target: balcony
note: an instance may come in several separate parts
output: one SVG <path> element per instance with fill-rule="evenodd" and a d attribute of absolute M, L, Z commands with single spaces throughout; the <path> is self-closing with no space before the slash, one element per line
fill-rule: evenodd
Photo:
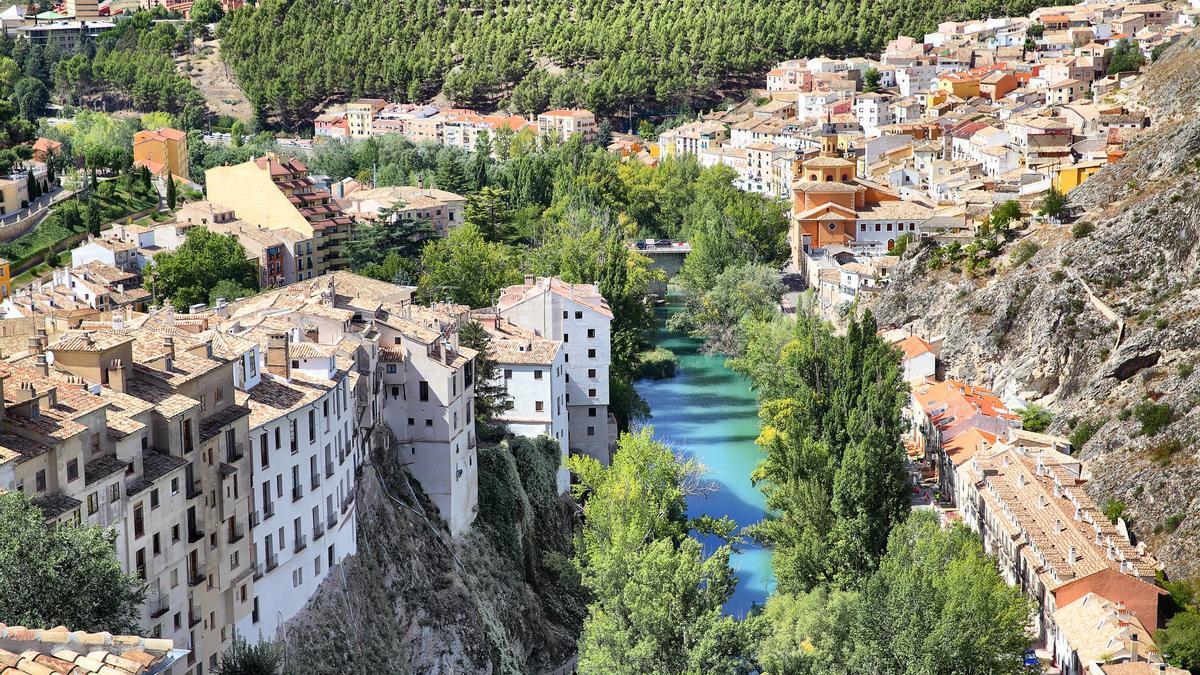
<path fill-rule="evenodd" d="M 199 609 L 196 605 L 189 603 L 188 618 L 188 622 L 189 628 L 194 627 L 200 623 L 201 619 L 201 614 Z"/>
<path fill-rule="evenodd" d="M 249 526 L 252 530 L 257 527 L 260 521 L 260 515 L 258 511 L 252 511 L 249 515 Z"/>
<path fill-rule="evenodd" d="M 265 573 L 264 565 L 260 563 L 253 566 L 253 575 L 255 580 L 261 579 Z"/>
<path fill-rule="evenodd" d="M 301 485 L 297 484 L 298 485 L 293 485 L 292 492 L 292 496 L 293 502 L 299 501 L 303 495 L 303 489 Z"/>
<path fill-rule="evenodd" d="M 203 494 L 203 491 L 199 481 L 193 481 L 187 484 L 185 493 L 187 499 L 193 499 L 198 497 Z"/>
<path fill-rule="evenodd" d="M 263 510 L 263 515 L 262 519 L 264 522 L 274 516 L 275 511 L 273 503 L 267 503 Z"/>
<path fill-rule="evenodd" d="M 351 492 L 342 500 L 341 505 L 341 511 L 344 515 L 347 512 L 354 501 L 354 494 L 355 493 Z"/>
<path fill-rule="evenodd" d="M 205 582 L 207 577 L 201 573 L 193 571 L 194 572 L 189 572 L 189 578 L 188 582 L 190 587 L 195 587 Z"/>
<path fill-rule="evenodd" d="M 227 463 L 231 464 L 245 457 L 244 448 L 244 443 L 238 442 L 227 448 L 226 458 L 227 456 Z"/>
<path fill-rule="evenodd" d="M 148 599 L 148 610 L 150 618 L 159 618 L 170 610 L 169 595 L 164 593 L 159 592 Z"/>
<path fill-rule="evenodd" d="M 298 553 L 304 550 L 307 546 L 307 536 L 302 534 L 296 537 L 295 536 L 294 547 L 294 553 Z"/>
<path fill-rule="evenodd" d="M 273 552 L 267 555 L 267 560 L 265 564 L 265 569 L 267 573 L 278 567 L 278 554 Z"/>
<path fill-rule="evenodd" d="M 235 544 L 245 537 L 245 526 L 235 523 L 229 528 L 229 538 L 228 540 L 230 544 Z"/>
<path fill-rule="evenodd" d="M 315 492 L 320 486 L 320 474 L 314 473 L 310 480 L 310 488 Z"/>
<path fill-rule="evenodd" d="M 323 535 L 325 531 L 325 526 L 320 523 L 315 523 L 313 530 L 313 541 L 315 542 L 320 539 Z"/>
<path fill-rule="evenodd" d="M 188 533 L 188 540 L 189 544 L 198 542 L 205 537 L 205 533 L 202 528 L 198 526 L 189 526 Z"/>
<path fill-rule="evenodd" d="M 325 463 L 325 474 L 324 474 L 326 478 L 331 478 L 334 473 L 334 465 L 331 460 Z"/>
<path fill-rule="evenodd" d="M 336 527 L 338 520 L 338 513 L 335 511 L 331 511 L 328 515 L 326 520 L 327 526 L 331 531 Z"/>

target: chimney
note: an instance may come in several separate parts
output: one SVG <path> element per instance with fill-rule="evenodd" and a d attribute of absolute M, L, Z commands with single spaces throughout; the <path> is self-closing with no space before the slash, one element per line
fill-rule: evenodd
<path fill-rule="evenodd" d="M 123 330 L 125 326 L 125 318 L 124 313 L 117 311 L 119 312 L 113 312 L 111 318 L 111 325 L 113 330 L 116 331 Z"/>
<path fill-rule="evenodd" d="M 1056 518 L 1054 526 L 1054 533 L 1057 535 L 1062 533 L 1063 527 L 1062 521 Z"/>
<path fill-rule="evenodd" d="M 124 393 L 126 389 L 124 364 L 121 359 L 113 359 L 108 366 L 108 384 L 111 389 L 118 392 Z"/>
<path fill-rule="evenodd" d="M 41 348 L 39 340 L 35 336 L 30 336 L 27 340 L 27 351 L 31 354 L 37 354 L 41 353 Z"/>
<path fill-rule="evenodd" d="M 39 344 L 39 352 L 45 349 L 48 345 L 48 340 L 47 331 L 44 327 L 36 329 L 36 334 Z"/>
<path fill-rule="evenodd" d="M 270 334 L 268 338 L 266 361 L 267 371 L 285 379 L 290 379 L 289 334 L 285 332 Z"/>
<path fill-rule="evenodd" d="M 46 355 L 43 353 L 38 353 L 35 362 L 35 370 L 43 377 L 49 377 L 49 367 Z"/>
<path fill-rule="evenodd" d="M 1075 565 L 1078 559 L 1076 547 L 1074 545 L 1070 545 L 1068 550 L 1067 561 L 1068 565 Z"/>
<path fill-rule="evenodd" d="M 223 319 L 228 318 L 229 314 L 226 298 L 217 298 L 215 302 L 214 309 L 215 313 L 218 317 Z"/>
<path fill-rule="evenodd" d="M 524 277 L 524 285 L 529 286 L 534 285 L 535 280 L 535 276 L 527 273 Z"/>
<path fill-rule="evenodd" d="M 162 339 L 162 345 L 167 351 L 167 358 L 174 359 L 176 355 L 173 337 L 169 335 L 165 335 Z"/>
<path fill-rule="evenodd" d="M 1130 638 L 1130 642 L 1131 662 L 1135 663 L 1139 661 L 1139 638 L 1137 633 L 1131 633 Z"/>

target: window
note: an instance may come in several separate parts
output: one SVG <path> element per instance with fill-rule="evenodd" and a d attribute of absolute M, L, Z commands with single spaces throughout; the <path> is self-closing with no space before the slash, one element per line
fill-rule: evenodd
<path fill-rule="evenodd" d="M 281 427 L 277 426 L 274 430 L 274 443 L 275 449 L 279 449 L 281 446 Z"/>
<path fill-rule="evenodd" d="M 152 541 L 152 546 L 153 554 L 156 556 L 161 554 L 161 541 L 160 534 L 156 532 L 153 534 Z"/>
<path fill-rule="evenodd" d="M 590 338 L 595 338 L 596 336 L 596 332 L 594 328 L 591 328 L 587 329 L 587 337 Z"/>
<path fill-rule="evenodd" d="M 36 492 L 41 492 L 45 491 L 47 486 L 46 477 L 46 470 L 38 470 L 35 477 Z"/>
<path fill-rule="evenodd" d="M 321 556 L 319 555 L 315 557 L 313 562 L 314 576 L 320 575 L 321 571 Z"/>
<path fill-rule="evenodd" d="M 587 436 L 591 437 L 595 435 L 595 427 L 593 426 L 588 426 L 587 429 Z"/>
<path fill-rule="evenodd" d="M 311 409 L 308 412 L 308 432 L 310 442 L 314 442 L 316 437 L 315 411 Z"/>
<path fill-rule="evenodd" d="M 98 512 L 98 492 L 92 492 L 87 497 L 88 516 L 92 515 Z"/>
<path fill-rule="evenodd" d="M 544 409 L 544 402 L 542 401 L 536 401 L 535 404 L 535 410 L 541 413 Z"/>
<path fill-rule="evenodd" d="M 150 497 L 150 507 L 152 510 L 158 508 L 160 504 L 158 489 L 155 488 L 151 490 Z"/>
<path fill-rule="evenodd" d="M 588 412 L 588 416 L 591 417 L 596 417 L 596 408 L 594 407 L 589 407 Z"/>
<path fill-rule="evenodd" d="M 414 426 L 415 422 L 414 418 L 409 417 L 408 419 L 407 417 L 407 425 L 410 426 Z"/>
<path fill-rule="evenodd" d="M 593 388 L 588 390 L 588 396 L 593 398 L 597 396 L 597 390 Z"/>
<path fill-rule="evenodd" d="M 582 311 L 575 311 L 575 319 L 582 319 L 583 315 Z"/>
<path fill-rule="evenodd" d="M 390 363 L 386 365 L 386 372 L 389 374 L 395 374 L 397 371 L 397 367 L 395 363 Z"/>
<path fill-rule="evenodd" d="M 179 492 L 179 478 L 173 478 L 171 484 L 171 491 L 172 495 L 177 495 Z"/>
<path fill-rule="evenodd" d="M 427 427 L 432 427 L 433 425 L 433 420 L 428 418 L 427 418 L 423 421 L 425 422 L 424 426 Z"/>
<path fill-rule="evenodd" d="M 564 319 L 568 319 L 569 315 L 569 314 L 565 309 L 562 313 L 562 318 Z"/>
<path fill-rule="evenodd" d="M 78 479 L 79 475 L 78 459 L 70 459 L 67 464 L 67 478 L 68 482 L 74 481 Z"/>
<path fill-rule="evenodd" d="M 429 387 L 427 381 L 421 380 L 419 383 L 419 400 L 426 403 L 429 399 Z"/>
<path fill-rule="evenodd" d="M 180 539 L 180 525 L 173 525 L 171 531 L 172 543 L 177 543 Z"/>
<path fill-rule="evenodd" d="M 134 529 L 135 539 L 144 536 L 144 511 L 143 504 L 140 502 L 134 506 Z"/>
<path fill-rule="evenodd" d="M 587 374 L 588 372 L 588 378 L 595 379 L 596 377 L 597 370 L 595 369 L 588 369 Z"/>
<path fill-rule="evenodd" d="M 391 394 L 393 399 L 397 399 L 400 398 L 400 387 L 395 385 L 391 386 Z"/>
<path fill-rule="evenodd" d="M 268 437 L 266 433 L 260 435 L 260 464 L 261 468 L 265 469 L 269 467 L 269 456 Z"/>
<path fill-rule="evenodd" d="M 537 380 L 541 380 L 543 376 L 543 371 L 539 369 L 538 369 L 534 371 L 534 379 Z"/>
<path fill-rule="evenodd" d="M 592 348 L 588 350 L 588 358 L 596 358 L 596 349 Z"/>
<path fill-rule="evenodd" d="M 511 379 L 513 371 L 510 369 L 505 369 L 504 372 L 504 379 Z"/>
<path fill-rule="evenodd" d="M 564 332 L 563 338 L 563 342 L 565 343 L 569 343 L 569 334 L 565 333 Z"/>

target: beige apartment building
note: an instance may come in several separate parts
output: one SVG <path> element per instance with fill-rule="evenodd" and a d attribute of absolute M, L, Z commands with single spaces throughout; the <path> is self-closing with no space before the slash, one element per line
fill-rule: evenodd
<path fill-rule="evenodd" d="M 595 116 L 591 111 L 580 109 L 556 109 L 539 114 L 537 118 L 538 134 L 543 136 L 552 132 L 557 133 L 560 138 L 564 140 L 575 134 L 581 134 L 587 143 L 596 139 L 597 127 Z"/>
<path fill-rule="evenodd" d="M 271 154 L 232 166 L 215 167 L 205 172 L 209 199 L 234 211 L 241 220 L 254 227 L 270 230 L 290 230 L 299 235 L 292 244 L 291 254 L 294 259 L 296 280 L 311 279 L 333 270 L 343 269 L 349 264 L 342 247 L 351 236 L 352 218 L 344 212 L 329 192 L 318 188 L 310 177 L 307 166 L 298 160 L 285 158 Z"/>
<path fill-rule="evenodd" d="M 378 112 L 383 109 L 387 102 L 381 99 L 372 99 L 362 98 L 347 104 L 345 111 L 345 117 L 350 137 L 355 138 L 364 138 L 372 135 L 372 122 Z"/>
<path fill-rule="evenodd" d="M 376 221 L 386 215 L 387 221 L 392 223 L 403 220 L 415 220 L 429 223 L 439 236 L 444 236 L 463 222 L 466 197 L 448 191 L 411 186 L 395 186 L 375 188 L 368 188 L 348 178 L 333 185 L 333 192 L 338 202 L 349 215 L 361 221 Z"/>

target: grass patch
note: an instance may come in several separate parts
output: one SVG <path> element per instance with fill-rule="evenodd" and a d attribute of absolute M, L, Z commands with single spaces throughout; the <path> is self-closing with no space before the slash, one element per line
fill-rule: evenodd
<path fill-rule="evenodd" d="M 667 349 L 659 347 L 654 349 L 643 352 L 639 355 L 638 378 L 655 379 L 667 379 L 675 376 L 678 364 L 678 360 L 674 353 Z"/>

